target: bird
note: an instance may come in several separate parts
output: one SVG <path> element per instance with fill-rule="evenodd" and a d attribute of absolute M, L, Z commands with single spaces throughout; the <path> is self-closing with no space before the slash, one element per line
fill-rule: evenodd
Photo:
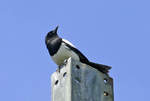
<path fill-rule="evenodd" d="M 49 53 L 52 59 L 59 67 L 64 64 L 64 61 L 71 57 L 72 58 L 75 60 L 77 60 L 94 68 L 103 73 L 107 74 L 111 68 L 110 66 L 105 65 L 96 63 L 89 61 L 87 57 L 82 54 L 72 43 L 67 40 L 62 38 L 57 34 L 58 26 L 53 30 L 52 30 L 49 32 L 47 34 L 45 38 L 45 43 Z"/>

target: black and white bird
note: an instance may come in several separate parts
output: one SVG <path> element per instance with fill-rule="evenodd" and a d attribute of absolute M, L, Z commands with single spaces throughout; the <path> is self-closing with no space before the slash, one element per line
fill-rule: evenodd
<path fill-rule="evenodd" d="M 104 73 L 108 73 L 110 71 L 108 70 L 112 68 L 111 67 L 104 65 L 91 62 L 76 48 L 73 44 L 66 40 L 59 37 L 57 33 L 58 27 L 58 25 L 55 29 L 47 33 L 49 34 L 46 35 L 45 42 L 50 55 L 55 63 L 59 66 L 60 66 L 65 62 L 63 61 L 71 57 L 72 58 L 86 64 L 91 66 L 96 69 Z"/>

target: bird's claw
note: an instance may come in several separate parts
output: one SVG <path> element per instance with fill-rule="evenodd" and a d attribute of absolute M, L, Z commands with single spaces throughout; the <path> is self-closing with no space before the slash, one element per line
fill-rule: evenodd
<path fill-rule="evenodd" d="M 60 73 L 61 68 L 67 64 L 67 59 L 65 59 L 63 63 L 64 64 L 59 65 L 57 70 L 56 71 Z"/>
<path fill-rule="evenodd" d="M 58 72 L 59 72 L 59 74 L 62 67 L 61 65 L 57 67 L 59 68 L 55 71 Z"/>

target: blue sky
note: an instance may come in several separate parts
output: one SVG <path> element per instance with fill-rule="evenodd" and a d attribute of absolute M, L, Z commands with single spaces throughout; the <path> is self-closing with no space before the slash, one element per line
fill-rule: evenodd
<path fill-rule="evenodd" d="M 114 89 L 115 101 L 146 101 L 150 100 L 149 96 L 150 86 L 149 88 L 150 82 L 149 78 L 150 76 L 150 39 L 150 0 L 73 0 L 10 0 L 0 0 L 0 47 L 1 45 L 0 52 L 0 101 L 50 101 L 50 75 L 55 71 L 57 67 L 49 56 L 47 49 L 46 50 L 44 39 L 47 32 L 53 29 L 58 25 L 60 26 L 59 31 L 58 30 L 60 36 L 71 41 L 77 47 L 92 61 L 109 65 L 113 67 L 109 74 L 114 78 Z"/>

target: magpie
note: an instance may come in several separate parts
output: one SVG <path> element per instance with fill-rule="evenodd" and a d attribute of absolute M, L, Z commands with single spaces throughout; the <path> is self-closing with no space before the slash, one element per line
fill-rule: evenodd
<path fill-rule="evenodd" d="M 69 41 L 62 38 L 58 36 L 57 32 L 58 28 L 58 25 L 55 29 L 47 33 L 46 37 L 45 38 L 45 42 L 50 55 L 55 63 L 59 66 L 63 65 L 65 60 L 66 60 L 71 57 L 72 58 L 81 62 L 82 63 L 86 64 L 102 72 L 102 73 L 106 73 L 107 74 L 111 68 L 112 67 L 108 66 L 102 64 L 94 63 L 88 60 L 74 45 L 70 42 Z"/>

